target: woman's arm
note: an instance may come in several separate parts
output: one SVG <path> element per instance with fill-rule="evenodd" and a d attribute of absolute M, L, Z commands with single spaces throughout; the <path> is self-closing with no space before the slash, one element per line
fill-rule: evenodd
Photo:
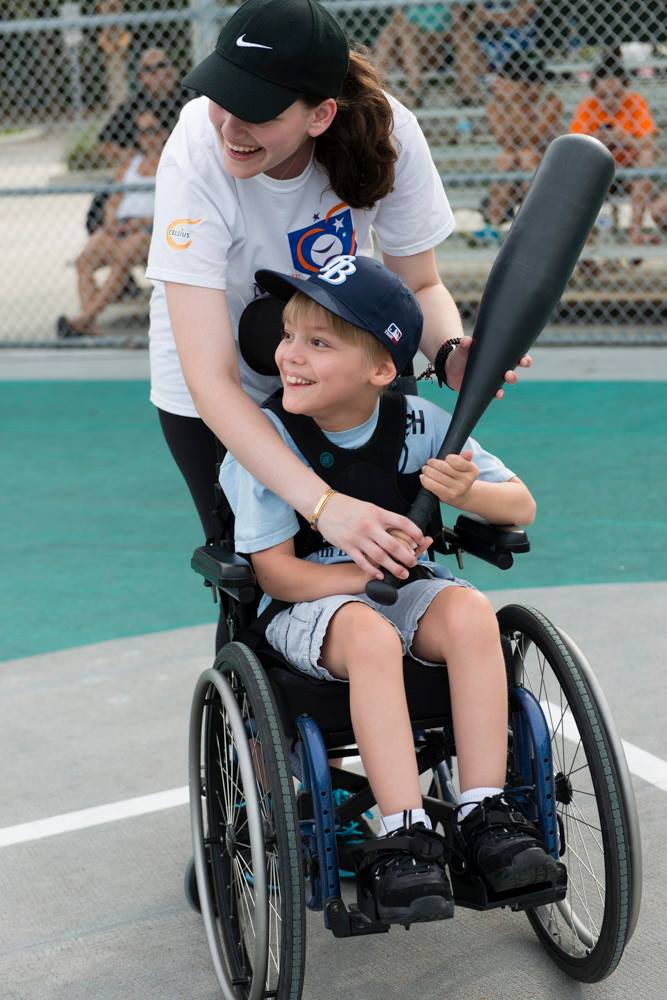
<path fill-rule="evenodd" d="M 299 459 L 282 440 L 272 424 L 241 386 L 234 339 L 224 291 L 167 282 L 165 286 L 169 315 L 184 376 L 200 417 L 248 471 L 305 517 L 309 518 L 328 485 Z M 336 493 L 326 505 L 318 523 L 319 529 L 332 545 L 342 548 L 366 573 L 376 575 L 378 565 L 404 578 L 407 574 L 403 567 L 415 565 L 415 555 L 388 533 L 390 529 L 400 529 L 412 538 L 420 551 L 424 541 L 422 533 L 408 518 Z"/>
<path fill-rule="evenodd" d="M 383 254 L 383 261 L 388 268 L 400 276 L 417 297 L 424 315 L 424 327 L 421 344 L 421 349 L 432 362 L 438 350 L 446 340 L 457 337 L 463 338 L 460 344 L 449 356 L 446 364 L 447 384 L 456 391 L 460 388 L 472 339 L 464 336 L 460 315 L 453 298 L 440 279 L 437 268 L 435 251 L 431 249 L 414 255 L 399 257 Z M 504 377 L 505 382 L 513 384 L 519 381 L 515 371 L 507 371 Z M 529 356 L 524 356 L 518 364 L 522 367 L 530 367 L 532 362 Z M 496 394 L 496 398 L 501 399 L 504 393 L 501 388 Z"/>
<path fill-rule="evenodd" d="M 440 501 L 460 510 L 479 515 L 492 524 L 529 524 L 533 522 L 536 512 L 536 503 L 526 485 L 517 477 L 501 482 L 479 481 L 479 469 L 471 460 L 472 452 L 468 450 L 459 455 L 455 454 L 449 455 L 446 460 L 430 459 L 422 469 L 420 480 L 423 486 L 437 496 Z"/>
<path fill-rule="evenodd" d="M 371 577 L 353 563 L 323 564 L 300 559 L 295 556 L 293 540 L 289 539 L 271 548 L 254 553 L 251 558 L 258 581 L 263 591 L 273 598 L 291 603 L 314 600 L 340 594 L 357 594 L 362 592 Z"/>

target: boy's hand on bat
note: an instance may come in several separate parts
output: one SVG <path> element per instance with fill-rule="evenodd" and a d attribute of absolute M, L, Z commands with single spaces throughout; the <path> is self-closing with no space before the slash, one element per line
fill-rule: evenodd
<path fill-rule="evenodd" d="M 459 454 L 450 454 L 443 460 L 432 458 L 423 466 L 420 476 L 421 485 L 434 494 L 443 503 L 456 508 L 463 509 L 472 487 L 479 475 L 479 469 L 472 461 L 472 451 L 467 450 Z"/>

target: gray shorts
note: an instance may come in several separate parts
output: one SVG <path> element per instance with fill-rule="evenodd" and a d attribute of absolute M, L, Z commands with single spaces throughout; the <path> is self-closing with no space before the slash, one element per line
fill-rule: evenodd
<path fill-rule="evenodd" d="M 400 636 L 404 655 L 412 655 L 412 643 L 420 620 L 436 596 L 447 587 L 454 586 L 473 587 L 468 582 L 457 578 L 446 579 L 435 578 L 415 581 L 399 589 L 397 602 L 392 606 L 379 605 L 364 594 L 333 596 L 314 601 L 297 603 L 276 615 L 267 628 L 266 635 L 268 643 L 296 668 L 305 674 L 319 680 L 342 681 L 332 675 L 320 661 L 320 653 L 329 623 L 337 610 L 346 603 L 358 602 L 367 604 L 393 625 Z M 415 657 L 417 661 L 430 666 L 436 665 Z"/>

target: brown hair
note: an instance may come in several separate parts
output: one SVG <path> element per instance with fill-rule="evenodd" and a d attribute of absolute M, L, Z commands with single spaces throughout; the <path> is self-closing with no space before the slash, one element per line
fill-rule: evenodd
<path fill-rule="evenodd" d="M 370 332 L 350 323 L 334 313 L 326 309 L 309 297 L 297 291 L 287 302 L 283 311 L 283 323 L 295 326 L 305 320 L 317 320 L 324 321 L 340 339 L 347 343 L 363 347 L 368 361 L 372 365 L 378 365 L 384 362 L 392 360 L 389 352 L 377 338 Z"/>
<path fill-rule="evenodd" d="M 349 65 L 341 93 L 337 99 L 338 111 L 332 123 L 326 131 L 315 140 L 315 155 L 328 174 L 333 192 L 352 208 L 371 208 L 381 199 L 393 190 L 397 152 L 392 140 L 393 116 L 389 102 L 383 91 L 377 71 L 361 52 L 351 50 Z M 323 99 L 304 97 L 305 104 L 315 107 Z"/>

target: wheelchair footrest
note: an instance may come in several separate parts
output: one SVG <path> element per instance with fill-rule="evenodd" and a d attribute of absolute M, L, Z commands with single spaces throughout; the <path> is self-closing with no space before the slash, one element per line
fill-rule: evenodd
<path fill-rule="evenodd" d="M 502 907 L 509 907 L 514 910 L 530 909 L 563 899 L 567 890 L 567 875 L 564 865 L 559 865 L 561 870 L 559 880 L 554 886 L 544 883 L 526 888 L 518 892 L 494 893 L 481 877 L 471 874 L 451 873 L 452 888 L 456 906 L 460 906 L 479 910 L 486 910 Z"/>
<path fill-rule="evenodd" d="M 343 900 L 339 898 L 328 899 L 325 910 L 327 923 L 335 937 L 339 938 L 389 932 L 390 925 L 372 921 L 364 914 L 360 912 L 356 905 L 352 904 L 347 908 Z"/>

